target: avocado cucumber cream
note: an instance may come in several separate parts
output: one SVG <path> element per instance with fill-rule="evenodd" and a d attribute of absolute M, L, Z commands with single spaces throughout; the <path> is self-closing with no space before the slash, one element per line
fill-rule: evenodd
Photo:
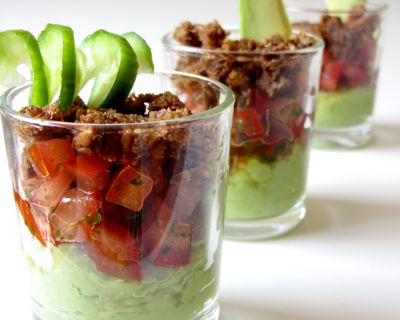
<path fill-rule="evenodd" d="M 34 313 L 41 319 L 46 320 L 153 320 L 157 319 L 170 320 L 185 320 L 190 319 L 203 310 L 206 303 L 212 303 L 217 291 L 217 274 L 216 263 L 207 265 L 207 260 L 204 245 L 193 247 L 190 265 L 177 268 L 166 268 L 155 266 L 150 263 L 146 266 L 142 282 L 131 280 L 124 280 L 109 276 L 97 270 L 95 264 L 92 259 L 85 255 L 79 245 L 68 244 L 53 248 L 51 254 L 51 263 L 47 266 L 41 266 L 34 262 L 32 255 L 27 255 L 32 292 L 33 306 Z"/>
<path fill-rule="evenodd" d="M 280 160 L 270 163 L 266 163 L 254 158 L 250 159 L 242 170 L 238 170 L 230 174 L 228 181 L 227 209 L 226 214 L 229 219 L 236 219 L 241 220 L 269 218 L 287 212 L 301 200 L 305 192 L 307 174 L 308 158 L 308 153 L 304 147 L 296 145 L 293 150 L 292 154 Z"/>
<path fill-rule="evenodd" d="M 373 112 L 375 93 L 375 89 L 368 87 L 359 87 L 357 88 L 347 89 L 336 92 L 319 92 L 315 116 L 315 127 L 343 127 L 360 125 L 366 122 Z"/>

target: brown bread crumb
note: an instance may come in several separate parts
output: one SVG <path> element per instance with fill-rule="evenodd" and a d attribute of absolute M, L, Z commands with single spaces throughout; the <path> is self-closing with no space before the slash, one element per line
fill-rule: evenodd
<path fill-rule="evenodd" d="M 181 27 L 176 29 L 174 34 L 173 37 L 180 43 L 190 46 L 197 47 L 201 47 L 202 44 L 199 38 L 198 30 L 197 27 L 188 21 L 184 21 L 181 25 Z"/>
<path fill-rule="evenodd" d="M 311 56 L 307 55 L 296 54 L 295 50 L 311 47 L 315 44 L 315 39 L 303 33 L 298 33 L 286 42 L 279 34 L 260 42 L 249 39 L 229 39 L 229 33 L 223 30 L 216 20 L 206 25 L 196 25 L 186 22 L 177 27 L 174 34 L 175 40 L 187 46 L 191 44 L 176 35 L 189 33 L 195 29 L 201 42 L 201 47 L 205 49 L 213 49 L 213 52 L 204 52 L 200 54 L 184 55 L 179 58 L 176 69 L 190 73 L 199 74 L 224 83 L 234 91 L 236 97 L 237 105 L 247 105 L 249 101 L 252 87 L 263 87 L 269 97 L 287 94 L 296 96 L 301 87 L 297 85 L 301 82 L 302 68 L 306 68 Z M 284 56 L 279 55 L 279 51 L 293 51 L 293 54 L 288 54 Z M 271 56 L 270 52 L 278 52 Z M 250 54 L 257 51 L 256 55 Z M 262 55 L 263 50 L 266 54 Z"/>

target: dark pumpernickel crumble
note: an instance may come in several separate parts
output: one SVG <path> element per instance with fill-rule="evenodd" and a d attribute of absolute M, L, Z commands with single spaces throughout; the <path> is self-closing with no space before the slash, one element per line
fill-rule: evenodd
<path fill-rule="evenodd" d="M 375 14 L 367 13 L 365 5 L 354 5 L 350 11 L 349 18 L 344 22 L 340 17 L 326 14 L 321 17 L 319 23 L 296 23 L 293 27 L 312 32 L 324 39 L 327 52 L 331 55 L 333 59 L 344 62 L 351 61 L 362 51 L 369 47 L 376 45 L 373 36 L 380 24 L 380 19 L 379 14 Z"/>
<path fill-rule="evenodd" d="M 212 52 L 196 53 L 186 55 L 179 58 L 176 69 L 187 72 L 202 75 L 224 83 L 230 87 L 235 93 L 238 105 L 247 105 L 250 94 L 250 89 L 256 87 L 264 87 L 266 92 L 270 97 L 282 95 L 288 95 L 296 96 L 299 88 L 298 84 L 303 68 L 307 66 L 309 56 L 296 54 L 295 50 L 312 47 L 315 43 L 315 39 L 303 33 L 296 34 L 286 42 L 281 36 L 277 35 L 260 42 L 245 38 L 239 39 L 229 39 L 229 33 L 222 28 L 217 21 L 202 25 L 196 25 L 186 21 L 177 27 L 173 35 L 175 41 L 183 45 L 213 50 Z M 279 55 L 279 51 L 293 51 L 293 54 Z M 259 54 L 253 56 L 245 53 L 265 52 L 265 55 Z M 271 55 L 270 52 L 276 52 L 276 55 Z"/>
<path fill-rule="evenodd" d="M 191 112 L 179 98 L 170 92 L 159 94 L 150 94 L 130 95 L 123 106 L 117 109 L 88 108 L 82 100 L 78 97 L 71 106 L 63 110 L 58 109 L 57 102 L 44 107 L 29 106 L 22 109 L 20 113 L 39 119 L 79 123 L 93 124 L 93 126 L 77 127 L 73 130 L 61 127 L 37 126 L 19 124 L 18 136 L 28 145 L 34 142 L 57 138 L 69 138 L 73 147 L 77 152 L 87 154 L 96 154 L 113 163 L 125 163 L 138 164 L 148 158 L 159 159 L 177 167 L 181 165 L 189 168 L 198 166 L 215 146 L 214 142 L 215 134 L 218 130 L 213 123 L 204 122 L 193 127 L 191 132 L 189 132 L 190 127 L 171 124 L 167 125 L 161 122 L 157 129 L 151 125 L 146 126 L 147 122 L 161 121 L 181 118 L 191 115 Z M 115 127 L 103 128 L 95 125 L 102 124 L 121 124 L 123 123 L 143 123 L 142 127 Z M 188 148 L 187 144 L 192 145 L 197 145 L 198 149 Z M 182 164 L 177 163 L 182 160 Z"/>

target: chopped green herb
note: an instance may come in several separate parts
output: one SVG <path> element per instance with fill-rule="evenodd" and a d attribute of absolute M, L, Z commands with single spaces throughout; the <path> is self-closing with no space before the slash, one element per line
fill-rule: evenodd
<path fill-rule="evenodd" d="M 291 116 L 297 117 L 302 115 L 303 113 L 304 112 L 300 109 L 293 108 L 291 112 Z"/>
<path fill-rule="evenodd" d="M 279 145 L 275 148 L 275 152 L 279 155 L 283 154 L 286 150 L 286 148 L 287 144 L 285 143 L 283 143 Z"/>
<path fill-rule="evenodd" d="M 102 218 L 101 214 L 99 212 L 95 212 L 95 224 L 97 224 L 101 222 Z"/>
<path fill-rule="evenodd" d="M 93 225 L 93 220 L 92 216 L 88 215 L 85 217 L 85 219 L 88 225 Z"/>
<path fill-rule="evenodd" d="M 88 224 L 92 226 L 93 225 L 100 223 L 102 219 L 102 217 L 100 213 L 96 211 L 95 213 L 91 215 L 87 215 L 85 218 L 85 219 L 87 223 Z"/>
<path fill-rule="evenodd" d="M 132 180 L 131 183 L 133 185 L 138 186 L 143 184 L 143 182 L 141 178 L 136 178 Z"/>

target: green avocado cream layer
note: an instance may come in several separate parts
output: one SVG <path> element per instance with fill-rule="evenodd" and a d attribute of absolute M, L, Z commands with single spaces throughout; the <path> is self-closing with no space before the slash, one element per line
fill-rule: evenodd
<path fill-rule="evenodd" d="M 365 123 L 372 114 L 374 105 L 375 95 L 375 89 L 368 87 L 361 87 L 335 92 L 319 92 L 314 123 L 316 128 L 333 127 L 343 127 L 359 125 Z"/>
<path fill-rule="evenodd" d="M 249 220 L 250 219 L 263 219 L 279 215 L 288 212 L 304 196 L 306 183 L 308 164 L 308 153 L 303 146 L 295 146 L 292 154 L 281 160 L 271 163 L 262 162 L 255 158 L 248 161 L 244 169 L 238 170 L 230 174 L 228 181 L 227 207 L 226 214 L 227 219 Z"/>
<path fill-rule="evenodd" d="M 191 263 L 185 267 L 171 268 L 153 266 L 149 262 L 144 269 L 144 279 L 140 282 L 123 280 L 106 275 L 98 271 L 90 258 L 86 256 L 78 245 L 72 244 L 65 244 L 51 251 L 51 266 L 39 266 L 28 256 L 34 313 L 41 319 L 54 320 L 152 320 L 160 319 L 167 320 L 183 320 L 194 319 L 196 314 L 202 311 L 207 303 L 213 302 L 217 295 L 217 263 L 207 265 L 207 255 L 204 245 L 192 248 Z"/>

